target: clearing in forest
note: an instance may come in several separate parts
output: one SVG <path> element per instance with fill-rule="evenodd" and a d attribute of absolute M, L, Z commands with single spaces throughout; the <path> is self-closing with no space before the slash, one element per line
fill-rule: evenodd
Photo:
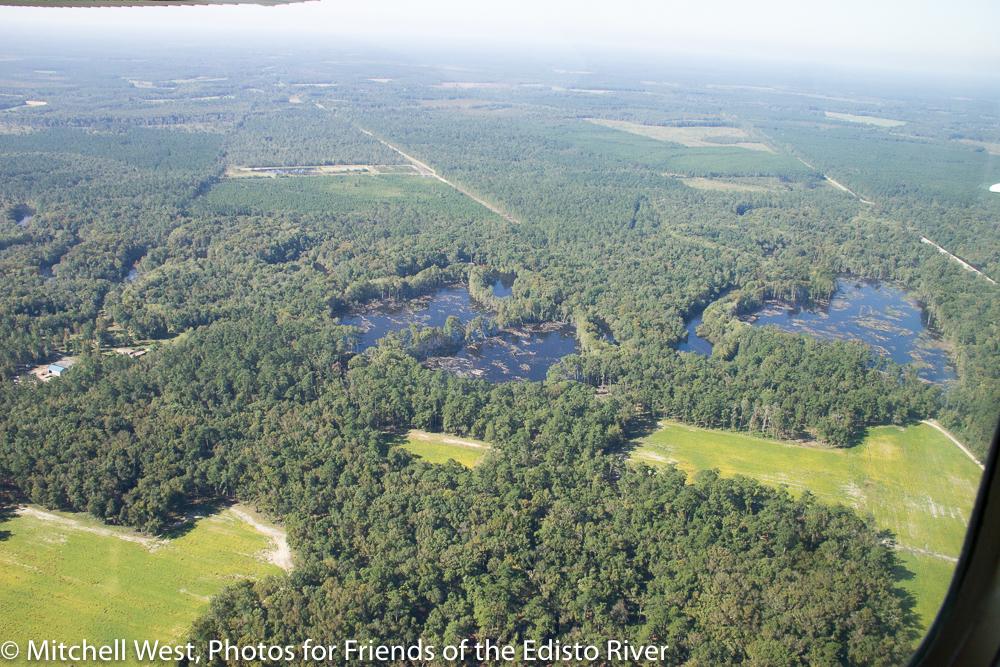
<path fill-rule="evenodd" d="M 78 643 L 83 636 L 97 644 L 117 638 L 174 641 L 184 639 L 193 621 L 207 608 L 210 599 L 224 587 L 242 578 L 255 579 L 281 571 L 274 563 L 284 556 L 276 535 L 260 530 L 280 531 L 255 521 L 253 525 L 240 515 L 248 510 L 237 506 L 198 520 L 190 530 L 172 539 L 154 538 L 128 529 L 106 525 L 88 514 L 53 512 L 28 505 L 0 522 L 0 610 L 5 640 L 50 639 Z"/>
<path fill-rule="evenodd" d="M 738 177 L 726 178 L 704 177 L 691 177 L 679 174 L 666 173 L 666 175 L 677 179 L 687 187 L 700 190 L 731 192 L 764 192 L 787 191 L 802 188 L 802 183 L 789 180 L 785 180 L 775 177 Z"/>
<path fill-rule="evenodd" d="M 661 429 L 642 439 L 631 455 L 633 460 L 655 465 L 670 463 L 691 474 L 699 470 L 718 469 L 723 476 L 746 475 L 773 486 L 785 486 L 795 497 L 808 490 L 824 502 L 845 504 L 864 514 L 871 514 L 879 528 L 891 530 L 897 539 L 901 560 L 914 576 L 899 583 L 917 598 L 917 613 L 928 627 L 944 597 L 962 544 L 981 474 L 979 467 L 941 433 L 925 423 L 907 427 L 884 426 L 870 429 L 860 445 L 843 449 L 816 448 L 725 431 L 699 428 L 672 422 L 662 422 Z"/>
<path fill-rule="evenodd" d="M 834 119 L 849 122 L 869 125 L 886 128 L 898 127 L 906 124 L 906 121 L 865 115 L 858 115 L 845 113 L 825 111 L 825 116 Z"/>
<path fill-rule="evenodd" d="M 590 118 L 589 122 L 599 125 L 666 142 L 674 143 L 693 148 L 722 147 L 729 147 L 733 146 L 746 149 L 774 153 L 773 149 L 761 142 L 753 141 L 751 136 L 742 128 L 726 126 L 672 126 L 648 125 L 624 121 Z"/>
<path fill-rule="evenodd" d="M 418 430 L 410 430 L 407 435 L 406 443 L 400 446 L 404 449 L 430 463 L 441 464 L 453 460 L 468 468 L 475 467 L 492 448 L 489 444 L 482 441 L 439 433 L 434 433 Z"/>
<path fill-rule="evenodd" d="M 1000 142 L 981 141 L 968 139 L 959 139 L 958 142 L 982 150 L 991 155 L 1000 156 Z"/>
<path fill-rule="evenodd" d="M 273 178 L 281 176 L 326 176 L 360 174 L 383 175 L 419 175 L 418 171 L 413 165 L 407 164 L 375 165 L 369 164 L 340 164 L 336 165 L 306 165 L 284 166 L 261 166 L 257 167 L 241 166 L 230 166 L 225 169 L 225 178 Z"/>

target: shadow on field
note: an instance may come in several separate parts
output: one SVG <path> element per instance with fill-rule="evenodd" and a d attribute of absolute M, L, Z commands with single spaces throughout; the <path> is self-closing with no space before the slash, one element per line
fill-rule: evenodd
<path fill-rule="evenodd" d="M 11 536 L 11 532 L 2 528 L 2 525 L 15 517 L 15 507 L 12 503 L 8 503 L 5 499 L 0 499 L 0 541 L 3 541 L 7 539 Z"/>
<path fill-rule="evenodd" d="M 920 639 L 921 620 L 916 612 L 916 598 L 911 592 L 902 588 L 903 582 L 913 580 L 916 575 L 906 567 L 898 557 L 893 553 L 893 561 L 892 574 L 894 583 L 893 594 L 900 602 L 903 613 L 903 622 L 912 634 L 912 640 Z"/>
<path fill-rule="evenodd" d="M 160 537 L 168 539 L 176 539 L 185 535 L 195 528 L 198 521 L 221 511 L 233 504 L 233 501 L 226 499 L 212 499 L 193 502 L 185 507 L 182 515 L 176 522 L 161 533 Z"/>
<path fill-rule="evenodd" d="M 639 446 L 641 438 L 648 436 L 659 429 L 659 420 L 652 413 L 644 411 L 631 416 L 625 423 L 623 437 L 617 445 L 612 445 L 608 453 L 617 453 L 626 457 L 630 456 L 633 450 Z"/>
<path fill-rule="evenodd" d="M 408 442 L 408 432 L 404 430 L 402 431 L 385 431 L 380 434 L 378 444 L 380 452 L 383 456 L 388 456 L 390 452 L 397 448 L 396 451 L 400 447 Z M 407 453 L 406 456 L 413 456 Z"/>

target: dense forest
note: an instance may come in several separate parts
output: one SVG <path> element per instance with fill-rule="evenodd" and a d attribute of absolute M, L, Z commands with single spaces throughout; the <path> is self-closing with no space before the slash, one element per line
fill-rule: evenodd
<path fill-rule="evenodd" d="M 663 417 L 833 447 L 850 447 L 872 426 L 938 417 L 982 457 L 992 436 L 1000 403 L 1000 289 L 919 241 L 926 234 L 997 278 L 1000 199 L 982 196 L 982 173 L 1000 179 L 996 160 L 951 136 L 960 128 L 938 125 L 929 106 L 910 111 L 911 139 L 882 128 L 835 126 L 805 99 L 706 88 L 639 91 L 609 77 L 605 95 L 583 95 L 545 79 L 532 86 L 446 87 L 439 72 L 399 68 L 400 84 L 368 80 L 364 64 L 312 65 L 286 60 L 267 72 L 235 60 L 202 77 L 203 64 L 74 66 L 78 96 L 34 82 L 48 106 L 0 113 L 0 441 L 0 488 L 14 500 L 79 511 L 155 534 L 172 531 L 193 502 L 223 498 L 248 502 L 288 525 L 298 564 L 290 577 L 232 585 L 194 626 L 191 638 L 293 643 L 304 638 L 353 636 L 393 643 L 482 638 L 624 639 L 669 645 L 671 662 L 694 664 L 899 664 L 917 639 L 911 601 L 895 584 L 900 567 L 889 536 L 850 510 L 707 471 L 690 482 L 672 466 L 658 471 L 625 462 L 630 439 Z M 771 298 L 801 305 L 828 301 L 843 275 L 890 281 L 910 290 L 952 352 L 959 378 L 947 386 L 930 384 L 858 342 L 827 341 L 746 325 L 739 317 Z M 574 324 L 580 350 L 550 367 L 546 382 L 493 383 L 424 367 L 425 358 L 453 353 L 509 327 L 549 322 Z M 460 284 L 490 315 L 400 330 L 361 354 L 346 316 L 385 301 L 403 301 Z M 392 444 L 409 428 L 475 437 L 495 449 L 475 470 L 422 463 Z M 227 168 L 240 166 L 395 165 L 406 161 L 390 144 L 431 165 L 446 181 L 410 173 L 229 178 Z M 597 118 L 675 129 L 710 123 L 745 130 L 766 149 L 685 145 L 598 125 Z M 687 322 L 700 313 L 712 355 L 677 352 Z M 42 383 L 26 371 L 67 355 L 76 362 L 64 376 Z M 957 165 L 951 186 L 931 172 L 935 159 Z M 16 81 L 32 82 L 32 68 L 4 63 Z M 509 296 L 497 297 L 489 287 L 500 275 L 511 281 Z M 856 192 L 853 196 L 824 180 L 830 173 Z M 114 351 L 142 347 L 141 359 Z"/>

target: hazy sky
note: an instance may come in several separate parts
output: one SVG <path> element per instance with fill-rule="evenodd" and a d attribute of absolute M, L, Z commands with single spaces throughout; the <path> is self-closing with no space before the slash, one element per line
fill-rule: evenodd
<path fill-rule="evenodd" d="M 612 49 L 650 54 L 688 52 L 786 61 L 790 63 L 823 62 L 840 66 L 874 65 L 881 68 L 926 71 L 961 71 L 980 76 L 1000 72 L 1000 0 L 981 0 L 660 0 L 653 2 L 629 0 L 507 0 L 501 3 L 478 0 L 316 0 L 306 3 L 276 7 L 171 7 L 90 9 L 0 8 L 0 22 L 7 34 L 54 36 L 71 29 L 77 37 L 108 32 L 158 41 L 184 36 L 206 35 L 226 40 L 267 37 L 280 42 L 316 36 L 353 38 L 387 47 L 404 44 L 484 48 L 509 47 L 569 54 Z"/>

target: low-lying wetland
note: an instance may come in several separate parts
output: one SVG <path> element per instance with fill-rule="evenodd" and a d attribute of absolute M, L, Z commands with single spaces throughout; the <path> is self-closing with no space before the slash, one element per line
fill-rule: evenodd
<path fill-rule="evenodd" d="M 484 378 L 492 382 L 515 380 L 543 380 L 550 366 L 563 357 L 579 350 L 571 324 L 551 322 L 519 325 L 496 329 L 492 322 L 493 314 L 473 299 L 464 285 L 440 288 L 431 294 L 405 301 L 383 302 L 342 317 L 341 324 L 357 327 L 360 331 L 355 351 L 362 352 L 374 346 L 387 335 L 407 330 L 412 326 L 444 328 L 452 316 L 464 327 L 478 318 L 485 333 L 453 354 L 428 357 L 425 362 L 428 366 L 444 369 L 465 376 Z M 511 292 L 510 283 L 499 277 L 492 285 L 492 293 L 499 298 L 508 298 Z"/>

